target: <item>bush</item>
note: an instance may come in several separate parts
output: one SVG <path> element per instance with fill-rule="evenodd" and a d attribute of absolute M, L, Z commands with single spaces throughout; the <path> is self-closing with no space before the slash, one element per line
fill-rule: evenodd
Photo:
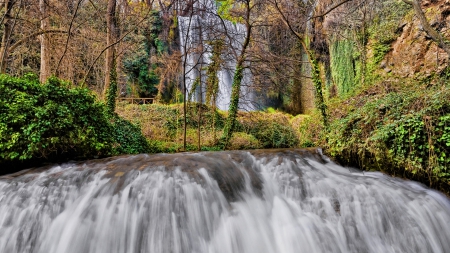
<path fill-rule="evenodd" d="M 261 146 L 263 148 L 290 148 L 298 146 L 298 139 L 296 134 L 289 121 L 291 116 L 287 114 L 272 112 L 274 113 L 252 112 L 247 113 L 239 113 L 238 118 L 237 131 L 243 132 L 250 135 L 254 136 Z"/>
<path fill-rule="evenodd" d="M 35 79 L 29 77 L 21 78 L 16 78 L 5 75 L 0 75 L 0 157 L 5 161 L 25 160 L 33 158 L 44 159 L 55 159 L 60 156 L 80 157 L 98 155 L 106 155 L 111 153 L 113 140 L 110 134 L 111 127 L 104 113 L 104 107 L 96 101 L 87 89 L 68 89 L 67 84 L 55 78 L 49 78 L 46 84 L 42 85 Z"/>
<path fill-rule="evenodd" d="M 253 136 L 252 135 L 240 132 L 234 132 L 229 142 L 229 149 L 233 150 L 237 150 L 256 149 L 261 148 L 261 146 L 258 140 Z"/>
<path fill-rule="evenodd" d="M 40 84 L 35 76 L 29 75 L 22 78 L 17 78 L 6 75 L 0 75 L 0 157 L 2 163 L 19 163 L 25 161 L 33 161 L 32 165 L 42 162 L 57 162 L 72 159 L 80 159 L 124 153 L 131 153 L 144 152 L 147 147 L 139 129 L 128 122 L 115 116 L 110 119 L 105 112 L 105 106 L 97 101 L 88 89 L 82 88 L 69 89 L 67 83 L 54 77 L 49 78 L 45 84 Z"/>
<path fill-rule="evenodd" d="M 116 145 L 114 149 L 114 154 L 131 154 L 146 153 L 151 151 L 149 144 L 146 139 L 143 135 L 139 126 L 135 125 L 128 121 L 122 118 L 121 119 L 116 113 L 111 119 L 112 129 L 112 133 Z"/>
<path fill-rule="evenodd" d="M 296 129 L 299 142 L 299 146 L 303 148 L 312 147 L 322 147 L 326 146 L 326 138 L 324 129 L 323 124 L 320 113 L 316 110 L 310 115 L 298 115 L 291 120 L 291 123 L 294 129 Z"/>

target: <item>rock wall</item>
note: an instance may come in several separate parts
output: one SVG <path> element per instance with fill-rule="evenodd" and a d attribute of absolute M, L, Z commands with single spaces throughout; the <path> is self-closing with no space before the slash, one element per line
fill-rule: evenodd
<path fill-rule="evenodd" d="M 392 44 L 392 50 L 386 55 L 385 60 L 381 62 L 380 67 L 388 73 L 392 72 L 394 75 L 402 77 L 426 77 L 436 72 L 440 72 L 448 65 L 448 57 L 444 50 L 438 48 L 436 43 L 431 40 L 423 30 L 418 18 L 411 12 L 405 19 L 399 29 L 401 29 L 401 34 Z M 435 0 L 433 1 L 428 0 L 422 2 L 422 7 L 432 27 L 443 34 L 445 38 L 450 38 L 450 0 L 440 1 Z"/>

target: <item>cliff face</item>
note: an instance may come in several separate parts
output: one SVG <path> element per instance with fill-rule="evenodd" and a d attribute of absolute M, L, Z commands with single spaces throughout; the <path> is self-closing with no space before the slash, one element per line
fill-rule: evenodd
<path fill-rule="evenodd" d="M 399 28 L 401 32 L 399 36 L 391 45 L 391 51 L 386 55 L 385 59 L 381 62 L 380 66 L 385 72 L 394 74 L 394 76 L 405 77 L 427 77 L 434 73 L 442 71 L 448 64 L 448 57 L 444 50 L 438 48 L 437 44 L 431 40 L 423 30 L 418 18 L 412 12 L 406 16 L 404 21 Z M 450 32 L 450 0 L 440 1 L 435 0 L 433 1 L 428 0 L 422 2 L 422 7 L 432 27 L 444 35 L 444 37 L 449 38 Z"/>

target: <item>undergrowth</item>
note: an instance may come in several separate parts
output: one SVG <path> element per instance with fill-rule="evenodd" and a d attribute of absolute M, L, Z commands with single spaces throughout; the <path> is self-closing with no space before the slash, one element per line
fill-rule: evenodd
<path fill-rule="evenodd" d="M 239 112 L 237 116 L 237 121 L 236 130 L 230 140 L 228 149 L 284 148 L 293 147 L 298 147 L 299 143 L 298 135 L 296 129 L 290 124 L 291 115 L 279 112 L 274 110 L 270 113 L 258 112 Z M 183 135 L 183 108 L 181 104 L 167 105 L 158 104 L 144 105 L 119 104 L 117 111 L 121 116 L 132 121 L 140 126 L 144 135 L 150 142 L 152 152 L 175 152 L 182 151 Z M 198 150 L 198 129 L 200 125 L 200 150 L 219 150 L 218 141 L 223 132 L 224 127 L 227 116 L 226 112 L 214 110 L 207 106 L 194 103 L 190 103 L 188 107 L 187 118 L 187 151 L 191 151 Z"/>
<path fill-rule="evenodd" d="M 345 110 L 334 108 L 334 120 L 331 125 L 328 137 L 328 150 L 329 154 L 348 164 L 358 165 L 364 169 L 368 170 L 372 169 L 385 171 L 395 174 L 408 176 L 432 185 L 437 183 L 441 187 L 448 187 L 450 180 L 450 91 L 447 86 L 425 87 L 418 87 L 419 84 L 410 84 L 415 86 L 398 87 L 398 90 L 383 92 L 380 87 L 373 87 L 372 90 L 379 89 L 378 93 L 371 94 L 369 89 L 349 101 L 341 102 L 346 106 Z"/>

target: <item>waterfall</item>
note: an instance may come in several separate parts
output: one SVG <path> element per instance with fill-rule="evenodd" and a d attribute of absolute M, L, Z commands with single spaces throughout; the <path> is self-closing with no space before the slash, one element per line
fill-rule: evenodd
<path fill-rule="evenodd" d="M 128 156 L 66 164 L 0 177 L 0 252 L 84 253 L 211 252 L 253 252 L 257 253 L 320 252 L 448 252 L 450 248 L 450 201 L 445 196 L 418 183 L 390 177 L 378 172 L 364 172 L 339 166 L 314 151 L 292 150 L 214 152 Z"/>
<path fill-rule="evenodd" d="M 219 18 L 215 2 L 210 0 L 196 1 L 191 11 L 187 14 L 178 16 L 178 25 L 180 37 L 180 50 L 183 56 L 183 62 L 186 62 L 185 67 L 186 88 L 189 94 L 193 94 L 190 100 L 198 102 L 205 102 L 206 66 L 211 63 L 212 47 L 207 43 L 216 39 L 223 39 L 225 43 L 225 48 L 221 55 L 223 63 L 217 74 L 219 81 L 219 91 L 216 103 L 217 107 L 222 110 L 228 110 L 231 95 L 231 91 L 234 74 L 236 67 L 236 57 L 240 53 L 245 36 L 247 32 L 244 25 Z M 250 87 L 251 83 L 251 73 L 247 68 L 244 72 L 244 76 L 241 87 L 241 94 L 239 108 L 247 111 L 256 109 L 254 93 Z M 194 85 L 199 81 L 202 85 Z"/>

